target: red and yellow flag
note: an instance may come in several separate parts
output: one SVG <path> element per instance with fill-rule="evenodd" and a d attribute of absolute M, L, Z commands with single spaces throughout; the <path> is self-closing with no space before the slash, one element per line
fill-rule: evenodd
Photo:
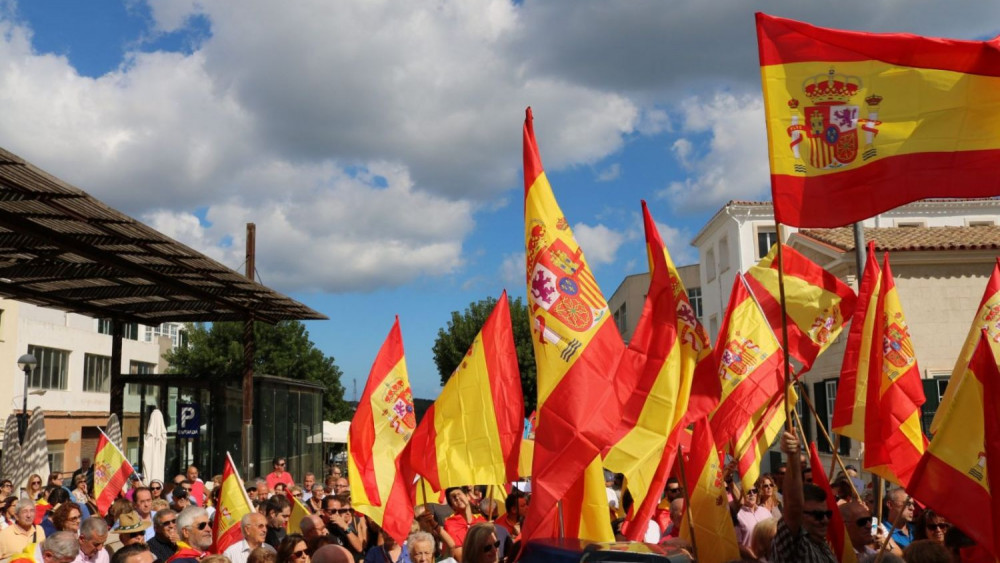
<path fill-rule="evenodd" d="M 782 372 L 783 357 L 779 342 L 747 287 L 742 274 L 738 273 L 735 278 L 726 314 L 714 352 L 722 387 L 722 396 L 718 407 L 711 417 L 713 435 L 719 444 L 730 444 L 746 426 L 756 412 L 775 397 L 783 393 L 784 379 Z"/>
<path fill-rule="evenodd" d="M 865 468 L 905 488 L 928 442 L 922 433 L 920 407 L 925 401 L 919 370 L 906 322 L 886 254 L 883 261 L 883 276 L 875 325 L 876 332 L 871 339 L 872 360 L 869 365 L 865 422 L 865 440 L 864 464 Z"/>
<path fill-rule="evenodd" d="M 354 508 L 372 519 L 401 544 L 408 534 L 413 515 L 409 492 L 412 481 L 408 483 L 400 469 L 401 454 L 416 426 L 412 394 L 405 363 L 402 337 L 397 317 L 374 362 L 350 428 L 348 442 L 348 471 Z"/>
<path fill-rule="evenodd" d="M 858 560 L 837 503 L 837 499 L 830 486 L 830 481 L 821 462 L 815 442 L 809 442 L 810 464 L 814 483 L 826 492 L 826 502 L 828 509 L 833 512 L 828 525 L 827 539 L 839 563 L 857 563 Z M 850 522 L 852 526 L 857 524 Z"/>
<path fill-rule="evenodd" d="M 222 553 L 229 547 L 243 539 L 240 523 L 243 517 L 255 511 L 246 493 L 244 485 L 237 472 L 231 456 L 227 453 L 223 474 L 220 495 L 213 524 L 213 535 L 214 541 L 211 553 Z"/>
<path fill-rule="evenodd" d="M 976 542 L 1000 556 L 1000 544 L 995 543 L 1000 536 L 1000 516 L 997 512 L 1000 495 L 992 494 L 991 483 L 1000 482 L 1000 475 L 994 475 L 995 468 L 1000 469 L 1000 430 L 988 431 L 989 423 L 995 425 L 1000 416 L 995 407 L 1000 401 L 1000 375 L 995 358 L 991 352 L 988 335 L 981 331 L 979 340 L 964 375 L 959 381 L 948 384 L 955 387 L 952 397 L 952 407 L 940 422 L 938 429 L 914 472 L 908 489 L 915 498 L 944 516 Z M 985 499 L 991 499 L 992 510 L 971 510 L 970 507 L 983 507 Z"/>
<path fill-rule="evenodd" d="M 693 543 L 697 551 L 696 556 L 699 561 L 720 561 L 740 560 L 740 554 L 735 531 L 729 508 L 728 498 L 723 475 L 723 464 L 707 418 L 695 422 L 689 459 L 690 463 L 685 472 L 689 481 L 684 485 L 690 496 L 690 506 L 679 524 L 681 537 Z M 693 527 L 694 537 L 690 536 Z"/>
<path fill-rule="evenodd" d="M 878 34 L 828 29 L 758 13 L 756 18 L 775 215 L 780 223 L 802 227 L 836 227 L 858 221 L 909 202 L 930 197 L 984 197 L 1000 195 L 1000 178 L 996 173 L 1000 156 L 1000 41 L 961 41 L 900 34 Z"/>
<path fill-rule="evenodd" d="M 935 434 L 941 422 L 952 405 L 954 393 L 966 371 L 966 369 L 980 339 L 982 330 L 986 330 L 992 349 L 995 358 L 1000 358 L 1000 258 L 998 258 L 978 309 L 965 342 L 957 360 L 943 398 L 940 403 L 930 426 L 931 433 Z"/>
<path fill-rule="evenodd" d="M 295 497 L 291 489 L 286 489 L 285 493 L 290 504 L 291 510 L 289 518 L 286 525 L 286 529 L 287 533 L 301 533 L 301 523 L 304 518 L 312 514 L 301 501 Z"/>
<path fill-rule="evenodd" d="M 518 461 L 524 424 L 523 398 L 507 295 L 504 291 L 460 364 L 445 385 L 435 403 L 430 407 L 410 440 L 409 463 L 414 471 L 424 477 L 433 490 L 470 484 L 500 484 L 518 479 Z"/>
<path fill-rule="evenodd" d="M 124 455 L 103 431 L 100 431 L 100 437 L 97 445 L 94 462 L 94 496 L 100 515 L 106 515 L 111 505 L 123 489 L 134 470 Z"/>
<path fill-rule="evenodd" d="M 855 309 L 856 297 L 852 289 L 838 278 L 787 245 L 781 245 L 786 302 L 786 324 L 788 328 L 788 354 L 803 364 L 803 372 L 811 367 L 816 357 L 828 348 L 838 336 Z M 781 330 L 782 320 L 777 253 L 778 247 L 777 243 L 764 258 L 746 272 L 746 282 L 760 305 L 773 330 L 777 333 Z"/>
<path fill-rule="evenodd" d="M 783 391 L 770 398 L 746 423 L 733 442 L 732 452 L 738 463 L 738 470 L 742 487 L 746 491 L 753 488 L 760 474 L 760 466 L 764 456 L 776 439 L 784 429 L 786 418 L 785 395 Z M 788 400 L 794 405 L 798 400 L 798 395 L 793 387 L 788 388 Z"/>
<path fill-rule="evenodd" d="M 653 515 L 667 481 L 676 451 L 675 433 L 686 425 L 683 421 L 704 417 L 716 407 L 720 392 L 719 380 L 716 376 L 709 338 L 690 304 L 686 291 L 644 201 L 642 206 L 651 276 L 644 308 L 619 369 L 631 369 L 640 374 L 634 393 L 621 399 L 625 405 L 618 437 L 605 456 L 604 465 L 611 470 L 625 475 L 634 503 L 633 521 L 642 524 L 628 526 L 630 538 L 639 542 L 646 530 L 645 524 Z"/>
<path fill-rule="evenodd" d="M 620 418 L 621 409 L 616 394 L 616 372 L 624 347 L 604 298 L 567 221 L 557 203 L 540 161 L 529 107 L 524 126 L 525 220 L 527 291 L 537 369 L 538 409 L 532 472 L 532 499 L 521 535 L 526 539 L 558 536 L 559 511 L 556 503 L 561 500 L 565 536 L 601 541 L 613 540 L 600 456 L 602 450 L 609 445 Z"/>
<path fill-rule="evenodd" d="M 861 441 L 865 440 L 865 407 L 867 400 L 867 391 L 869 367 L 872 351 L 872 345 L 882 277 L 882 273 L 875 255 L 874 242 L 869 242 L 865 265 L 859 287 L 857 306 L 854 312 L 843 358 L 841 374 L 839 381 L 832 420 L 832 426 L 835 433 Z"/>

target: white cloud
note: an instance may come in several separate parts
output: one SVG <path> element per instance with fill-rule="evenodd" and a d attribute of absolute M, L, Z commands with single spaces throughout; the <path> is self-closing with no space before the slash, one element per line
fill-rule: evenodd
<path fill-rule="evenodd" d="M 600 182 L 607 182 L 612 181 L 620 177 L 621 171 L 621 165 L 617 162 L 598 172 L 596 178 Z"/>
<path fill-rule="evenodd" d="M 581 223 L 573 225 L 573 233 L 585 256 L 589 265 L 594 268 L 602 264 L 609 264 L 615 261 L 618 249 L 626 241 L 626 236 L 601 224 L 593 226 Z"/>
<path fill-rule="evenodd" d="M 526 281 L 526 256 L 524 252 L 510 254 L 505 254 L 499 270 L 500 277 L 505 287 L 512 288 L 517 288 L 525 285 Z"/>

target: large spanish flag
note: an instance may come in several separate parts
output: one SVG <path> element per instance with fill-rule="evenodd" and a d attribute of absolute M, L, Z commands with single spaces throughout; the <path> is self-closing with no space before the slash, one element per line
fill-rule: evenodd
<path fill-rule="evenodd" d="M 135 471 L 124 455 L 104 432 L 100 430 L 100 437 L 97 445 L 94 462 L 94 495 L 98 509 L 101 515 L 106 515 L 111 505 L 125 486 L 129 477 Z"/>
<path fill-rule="evenodd" d="M 875 325 L 876 331 L 871 340 L 872 359 L 869 363 L 867 398 L 865 409 L 865 441 L 864 464 L 865 468 L 902 487 L 907 488 L 912 473 L 925 449 L 927 441 L 922 432 L 920 407 L 925 401 L 920 374 L 907 323 L 904 315 L 886 254 L 882 266 L 883 276 Z"/>
<path fill-rule="evenodd" d="M 518 479 L 517 467 L 524 424 L 523 398 L 507 295 L 504 291 L 462 361 L 445 385 L 438 398 L 425 415 L 410 440 L 409 461 L 413 470 L 425 478 L 433 490 L 472 484 L 500 484 Z"/>
<path fill-rule="evenodd" d="M 650 269 L 650 283 L 643 311 L 620 367 L 635 370 L 640 374 L 634 393 L 621 399 L 625 405 L 619 430 L 620 435 L 605 456 L 604 467 L 625 475 L 635 506 L 632 519 L 641 524 L 628 526 L 630 538 L 639 541 L 658 504 L 670 472 L 676 451 L 676 433 L 686 425 L 683 421 L 705 417 L 717 404 L 720 393 L 719 379 L 716 375 L 709 338 L 690 304 L 687 293 L 644 200 L 642 206 Z"/>
<path fill-rule="evenodd" d="M 851 323 L 844 354 L 832 421 L 833 432 L 861 441 L 865 440 L 865 407 L 867 400 L 868 375 L 871 356 L 882 276 L 875 253 L 874 242 L 869 242 L 865 265 L 859 286 L 857 305 Z"/>
<path fill-rule="evenodd" d="M 695 422 L 689 458 L 690 463 L 684 472 L 688 480 L 684 485 L 689 494 L 690 503 L 680 523 L 680 537 L 694 542 L 697 560 L 709 562 L 739 560 L 740 554 L 733 522 L 729 508 L 729 503 L 723 475 L 723 464 L 707 418 Z"/>
<path fill-rule="evenodd" d="M 222 480 L 219 502 L 213 522 L 213 535 L 214 541 L 211 553 L 222 553 L 229 547 L 243 539 L 240 525 L 243 517 L 255 511 L 246 493 L 244 485 L 237 472 L 230 454 L 227 451 Z"/>
<path fill-rule="evenodd" d="M 952 405 L 954 393 L 966 372 L 966 368 L 980 340 L 982 331 L 986 329 L 995 359 L 1000 357 L 1000 258 L 998 258 L 992 273 L 962 349 L 958 357 L 944 395 L 939 405 L 931 424 L 930 430 L 932 434 L 936 433 L 941 422 Z"/>
<path fill-rule="evenodd" d="M 370 517 L 401 544 L 408 534 L 413 515 L 409 492 L 412 481 L 407 482 L 400 468 L 401 454 L 416 426 L 411 387 L 408 380 L 398 316 L 374 362 L 350 428 L 348 440 L 348 473 L 352 488 L 352 503 L 356 510 Z"/>
<path fill-rule="evenodd" d="M 996 407 L 1000 402 L 1000 371 L 990 349 L 989 336 L 981 330 L 979 340 L 963 377 L 949 385 L 955 389 L 952 395 L 952 407 L 940 422 L 938 429 L 914 472 L 908 489 L 915 498 L 934 509 L 978 543 L 1000 557 L 1000 515 L 997 508 L 1000 503 L 1000 495 L 992 494 L 991 483 L 1000 482 L 1000 476 L 993 473 L 1000 465 L 1000 435 L 987 432 L 987 425 L 1000 420 Z M 987 499 L 991 500 L 992 511 L 983 509 Z"/>
<path fill-rule="evenodd" d="M 829 29 L 758 13 L 756 19 L 775 215 L 781 223 L 802 227 L 834 227 L 849 224 L 915 200 L 933 197 L 984 197 L 1000 195 L 1000 177 L 996 173 L 1000 160 L 1000 41 L 963 41 L 898 34 L 879 34 Z"/>
<path fill-rule="evenodd" d="M 782 371 L 783 357 L 779 342 L 746 284 L 742 274 L 738 273 L 735 278 L 726 314 L 715 348 L 715 358 L 722 387 L 721 401 L 711 418 L 713 436 L 720 445 L 730 444 L 737 437 L 754 415 L 773 398 L 783 393 L 784 379 Z"/>
<path fill-rule="evenodd" d="M 833 343 L 854 311 L 856 296 L 852 289 L 838 278 L 787 245 L 781 245 L 786 302 L 786 323 L 788 330 L 789 342 L 787 352 L 803 364 L 803 372 L 811 367 L 816 357 Z M 781 307 L 777 253 L 779 247 L 776 243 L 767 255 L 747 271 L 745 279 L 774 331 L 779 332 L 783 323 Z"/>
<path fill-rule="evenodd" d="M 601 541 L 613 540 L 600 456 L 621 419 L 615 376 L 624 348 L 604 298 L 567 221 L 560 210 L 540 161 L 529 107 L 524 125 L 525 222 L 527 289 L 537 370 L 538 403 L 532 476 L 532 499 L 521 534 L 524 539 L 558 537 L 559 501 L 561 501 L 565 536 Z"/>
<path fill-rule="evenodd" d="M 858 559 L 849 536 L 835 496 L 830 486 L 830 482 L 821 462 L 815 442 L 810 442 L 809 446 L 813 483 L 822 488 L 826 493 L 826 502 L 828 510 L 832 511 L 832 516 L 828 524 L 827 539 L 839 563 L 857 563 Z M 854 526 L 855 521 L 848 524 Z"/>

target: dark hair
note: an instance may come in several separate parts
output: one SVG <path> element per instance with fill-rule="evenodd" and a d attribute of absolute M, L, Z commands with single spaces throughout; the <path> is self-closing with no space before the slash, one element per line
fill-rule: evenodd
<path fill-rule="evenodd" d="M 112 556 L 110 563 L 125 563 L 128 559 L 130 557 L 150 550 L 148 546 L 144 543 L 138 544 L 131 544 L 118 549 Z"/>
<path fill-rule="evenodd" d="M 951 555 L 945 546 L 929 539 L 920 539 L 912 542 L 909 546 L 905 548 L 903 554 L 904 560 L 908 563 L 927 563 L 946 562 L 952 560 Z"/>
<path fill-rule="evenodd" d="M 69 500 L 69 494 L 65 488 L 57 487 L 51 490 L 47 497 L 48 503 L 52 506 L 54 506 L 65 503 Z"/>
<path fill-rule="evenodd" d="M 521 498 L 526 498 L 524 494 L 518 489 L 513 489 L 510 493 L 505 500 L 506 511 L 510 512 L 514 507 L 518 505 L 518 500 Z"/>
<path fill-rule="evenodd" d="M 466 563 L 478 563 L 484 560 L 485 553 L 483 550 L 488 544 L 490 534 L 495 534 L 495 527 L 493 523 L 488 522 L 482 523 L 473 524 L 468 530 L 464 544 L 463 555 L 463 561 Z"/>
<path fill-rule="evenodd" d="M 928 538 L 926 530 L 926 526 L 933 518 L 945 518 L 944 516 L 936 512 L 930 508 L 925 508 L 915 522 L 916 526 L 914 537 L 915 540 L 926 539 Z"/>
<path fill-rule="evenodd" d="M 679 481 L 677 477 L 673 476 L 669 477 L 666 483 L 667 484 L 679 484 Z"/>
<path fill-rule="evenodd" d="M 451 492 L 458 490 L 464 492 L 466 492 L 464 487 L 450 487 L 445 489 L 445 498 L 446 502 L 450 505 L 451 501 Z"/>
<path fill-rule="evenodd" d="M 827 498 L 827 495 L 824 489 L 817 485 L 810 483 L 804 483 L 803 489 L 804 501 L 821 502 L 825 502 Z"/>
<path fill-rule="evenodd" d="M 286 496 L 274 496 L 267 500 L 265 507 L 265 514 L 277 513 L 281 513 L 285 508 L 289 508 L 291 505 Z"/>
<path fill-rule="evenodd" d="M 308 550 L 308 545 L 303 534 L 288 534 L 281 542 L 277 548 L 277 563 L 289 563 L 292 559 L 295 547 L 299 542 L 306 544 Z"/>

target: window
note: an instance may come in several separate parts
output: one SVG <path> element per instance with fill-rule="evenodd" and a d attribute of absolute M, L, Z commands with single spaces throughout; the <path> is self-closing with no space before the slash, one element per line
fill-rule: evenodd
<path fill-rule="evenodd" d="M 968 226 L 973 227 L 991 226 L 995 225 L 995 222 L 991 220 L 968 220 Z"/>
<path fill-rule="evenodd" d="M 85 354 L 84 359 L 84 373 L 83 390 L 86 392 L 108 392 L 110 387 L 111 367 L 111 357 L 89 354 Z"/>
<path fill-rule="evenodd" d="M 702 296 L 700 287 L 687 289 L 687 294 L 692 308 L 699 319 L 701 319 L 703 311 L 702 306 Z"/>
<path fill-rule="evenodd" d="M 123 323 L 123 338 L 139 341 L 139 327 L 138 323 Z M 98 332 L 101 334 L 113 335 L 113 319 L 98 319 Z"/>
<path fill-rule="evenodd" d="M 51 441 L 47 443 L 47 459 L 49 466 L 51 472 L 64 472 L 65 445 L 65 441 L 56 442 Z"/>
<path fill-rule="evenodd" d="M 49 389 L 67 389 L 67 367 L 69 355 L 68 351 L 38 346 L 28 345 L 28 353 L 34 356 L 38 363 L 31 373 L 29 380 L 29 387 Z"/>
<path fill-rule="evenodd" d="M 833 439 L 832 423 L 838 387 L 838 379 L 834 378 L 821 381 L 815 383 L 813 388 L 815 401 L 814 405 L 818 416 L 822 420 L 828 435 Z M 819 436 L 823 433 L 817 430 L 817 447 L 819 451 L 832 454 L 829 442 L 823 436 Z M 839 436 L 839 455 L 849 455 L 851 446 L 849 438 Z"/>
<path fill-rule="evenodd" d="M 930 436 L 930 426 L 946 390 L 950 377 L 951 373 L 944 371 L 935 371 L 927 370 L 927 379 L 922 379 L 925 398 L 925 403 L 921 407 L 921 418 L 922 428 L 925 435 Z"/>
<path fill-rule="evenodd" d="M 728 270 L 730 265 L 728 238 L 724 236 L 719 243 L 719 268 L 720 272 L 724 272 Z"/>
<path fill-rule="evenodd" d="M 714 280 L 716 276 L 716 272 L 715 255 L 713 249 L 709 249 L 706 253 L 705 265 L 706 271 L 706 279 L 709 281 Z"/>
<path fill-rule="evenodd" d="M 898 228 L 920 228 L 925 227 L 925 223 L 918 221 L 898 221 L 895 226 Z"/>
<path fill-rule="evenodd" d="M 144 342 L 156 343 L 159 337 L 165 336 L 170 338 L 172 348 L 182 347 L 186 346 L 187 339 L 183 324 L 178 323 L 166 322 L 156 327 L 146 326 L 144 333 Z"/>
<path fill-rule="evenodd" d="M 624 335 L 626 333 L 627 325 L 627 318 L 626 303 L 623 303 L 614 313 L 613 315 L 616 326 L 619 332 L 619 334 Z"/>
<path fill-rule="evenodd" d="M 155 373 L 156 364 L 132 360 L 130 361 L 129 374 L 139 374 L 146 375 Z"/>
<path fill-rule="evenodd" d="M 720 338 L 718 334 L 719 329 L 718 324 L 718 320 L 717 315 L 713 314 L 709 320 L 709 337 L 712 339 L 717 341 Z"/>
<path fill-rule="evenodd" d="M 757 228 L 757 258 L 760 259 L 767 255 L 773 245 L 777 243 L 777 233 L 773 227 L 761 226 Z"/>

